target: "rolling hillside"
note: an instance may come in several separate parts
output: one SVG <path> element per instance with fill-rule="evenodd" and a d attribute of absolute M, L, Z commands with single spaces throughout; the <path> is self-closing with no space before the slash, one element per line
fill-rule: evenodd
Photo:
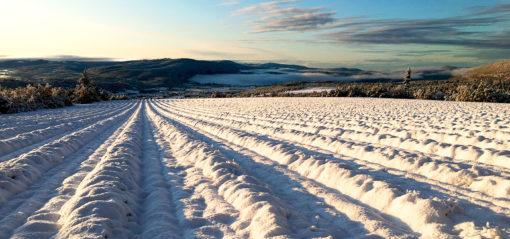
<path fill-rule="evenodd" d="M 179 86 L 191 77 L 197 74 L 217 74 L 238 73 L 243 69 L 247 69 L 251 67 L 230 61 L 204 61 L 189 59 L 160 59 L 156 60 L 143 60 L 120 62 L 91 62 L 69 61 L 29 60 L 16 60 L 0 61 L 0 85 L 7 87 L 14 87 L 37 83 L 50 83 L 51 85 L 63 87 L 73 87 L 84 69 L 86 69 L 90 75 L 96 82 L 98 86 L 105 89 L 114 91 L 128 89 L 139 89 L 155 87 L 168 87 Z"/>
<path fill-rule="evenodd" d="M 54 86 L 72 88 L 85 68 L 89 74 L 96 82 L 99 87 L 115 92 L 126 90 L 138 90 L 159 87 L 183 87 L 184 83 L 225 85 L 238 86 L 267 86 L 296 81 L 319 82 L 400 82 L 402 73 L 401 69 L 389 71 L 370 71 L 354 68 L 313 68 L 302 66 L 273 63 L 255 64 L 243 64 L 230 61 L 206 61 L 190 59 L 171 59 L 139 60 L 119 62 L 115 61 L 99 61 L 95 62 L 77 61 L 31 60 L 10 60 L 0 61 L 0 86 L 11 88 L 37 83 L 48 83 Z M 413 81 L 432 80 L 449 80 L 455 84 L 469 81 L 473 83 L 482 80 L 486 80 L 488 84 L 499 84 L 498 88 L 510 88 L 510 61 L 503 61 L 473 69 L 463 74 L 455 76 L 458 68 L 449 66 L 413 69 Z M 193 78 L 199 76 L 199 80 Z"/>
<path fill-rule="evenodd" d="M 471 70 L 460 76 L 463 78 L 473 80 L 480 79 L 501 80 L 506 81 L 510 81 L 510 60 L 504 60 L 506 61 L 501 61 L 491 64 L 479 67 Z"/>
<path fill-rule="evenodd" d="M 100 82 L 108 89 L 115 88 L 117 84 L 128 85 L 133 86 L 138 89 L 140 88 L 161 87 L 170 87 L 179 86 L 191 77 L 198 74 L 216 74 L 239 73 L 241 69 L 246 69 L 249 67 L 230 61 L 201 61 L 190 59 L 161 59 L 159 60 L 148 60 L 124 62 L 117 64 L 92 68 L 88 70 L 93 78 L 101 79 Z"/>

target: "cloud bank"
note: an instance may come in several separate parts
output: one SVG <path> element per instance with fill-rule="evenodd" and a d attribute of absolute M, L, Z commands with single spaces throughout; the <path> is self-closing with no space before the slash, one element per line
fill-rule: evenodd
<path fill-rule="evenodd" d="M 510 30 L 499 29 L 494 26 L 510 25 L 510 4 L 504 4 L 489 9 L 483 8 L 473 8 L 469 14 L 444 18 L 426 19 L 373 19 L 367 16 L 354 16 L 339 18 L 336 11 L 330 11 L 321 6 L 304 8 L 295 6 L 299 0 L 287 0 L 258 3 L 235 11 L 233 15 L 242 15 L 254 17 L 249 23 L 251 30 L 247 33 L 288 32 L 318 32 L 316 40 L 321 41 L 355 44 L 408 44 L 431 45 L 448 45 L 481 48 L 510 49 Z"/>
<path fill-rule="evenodd" d="M 356 21 L 346 21 L 336 24 L 333 32 L 324 33 L 319 35 L 321 39 L 347 43 L 384 44 L 413 44 L 436 45 L 449 45 L 473 47 L 510 49 L 510 31 L 499 32 L 489 28 L 496 25 L 510 22 L 510 5 L 503 5 L 497 9 L 493 9 L 468 15 L 436 19 L 373 19 L 363 18 Z M 502 11 L 507 8 L 509 11 Z"/>
<path fill-rule="evenodd" d="M 305 8 L 292 6 L 292 3 L 299 2 L 296 0 L 288 0 L 286 1 L 278 1 L 266 2 L 253 5 L 240 9 L 234 12 L 234 15 L 245 15 L 257 17 L 259 19 L 249 22 L 252 27 L 250 33 L 279 32 L 288 31 L 296 31 L 298 32 L 313 31 L 335 22 L 334 15 L 337 13 L 333 11 L 325 11 L 324 7 Z"/>

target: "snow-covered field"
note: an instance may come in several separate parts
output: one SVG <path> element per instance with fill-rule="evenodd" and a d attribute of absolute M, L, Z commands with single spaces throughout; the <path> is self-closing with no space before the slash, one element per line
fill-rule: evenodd
<path fill-rule="evenodd" d="M 108 102 L 9 115 L 0 115 L 0 238 L 265 238 L 273 236 L 284 238 L 499 238 L 509 238 L 510 231 L 510 104 L 498 104 L 356 98 L 255 98 L 251 99 L 202 99 Z"/>
<path fill-rule="evenodd" d="M 333 87 L 311 87 L 307 88 L 304 88 L 304 89 L 288 91 L 287 91 L 283 93 L 296 94 L 315 93 L 328 92 L 333 91 L 337 88 Z"/>

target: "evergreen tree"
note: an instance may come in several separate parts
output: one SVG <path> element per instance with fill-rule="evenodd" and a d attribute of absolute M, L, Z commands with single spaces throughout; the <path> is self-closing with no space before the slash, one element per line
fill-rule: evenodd
<path fill-rule="evenodd" d="M 412 68 L 408 67 L 405 72 L 404 78 L 404 82 L 402 83 L 406 84 L 409 84 L 411 79 L 411 69 Z"/>
<path fill-rule="evenodd" d="M 100 89 L 96 86 L 94 81 L 90 79 L 86 71 L 87 70 L 84 70 L 73 92 L 73 101 L 79 103 L 83 104 L 101 101 L 101 93 Z"/>

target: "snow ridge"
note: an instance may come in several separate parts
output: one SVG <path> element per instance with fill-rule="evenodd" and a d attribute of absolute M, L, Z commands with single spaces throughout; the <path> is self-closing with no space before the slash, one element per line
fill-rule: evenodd
<path fill-rule="evenodd" d="M 225 99 L 153 100 L 106 102 L 10 115 L 0 118 L 0 238 L 336 238 L 506 238 L 510 236 L 510 127 L 509 104 L 497 104 L 362 98 L 260 98 L 256 99 Z"/>

